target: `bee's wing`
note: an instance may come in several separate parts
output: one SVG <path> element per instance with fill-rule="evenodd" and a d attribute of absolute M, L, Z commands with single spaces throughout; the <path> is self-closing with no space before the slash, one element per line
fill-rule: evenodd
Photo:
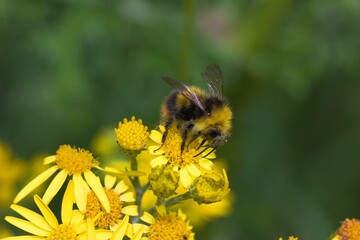
<path fill-rule="evenodd" d="M 192 91 L 190 87 L 184 83 L 178 80 L 173 79 L 169 77 L 161 77 L 162 81 L 163 80 L 173 87 L 181 92 L 181 94 L 192 102 L 199 107 L 202 111 L 206 112 L 205 109 L 205 108 L 194 91 Z"/>
<path fill-rule="evenodd" d="M 222 97 L 223 91 L 223 76 L 222 71 L 218 65 L 216 64 L 209 64 L 201 74 L 203 79 L 206 83 L 211 94 L 213 94 L 219 97 Z"/>

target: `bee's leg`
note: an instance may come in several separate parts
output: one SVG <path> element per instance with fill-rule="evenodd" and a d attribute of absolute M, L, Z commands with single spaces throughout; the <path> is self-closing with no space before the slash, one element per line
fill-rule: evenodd
<path fill-rule="evenodd" d="M 201 135 L 201 131 L 200 131 L 196 133 L 195 133 L 190 140 L 187 146 L 188 146 Z M 196 151 L 198 149 L 197 147 Z"/>
<path fill-rule="evenodd" d="M 207 147 L 192 157 L 196 157 L 200 155 L 205 152 L 205 151 L 209 149 L 209 147 Z M 214 151 L 215 151 L 216 147 L 213 148 L 213 149 L 204 156 L 202 157 L 205 158 L 209 155 Z"/>
<path fill-rule="evenodd" d="M 216 147 L 214 147 L 210 152 L 206 154 L 203 158 L 205 158 L 213 152 L 215 151 Z"/>
<path fill-rule="evenodd" d="M 165 142 L 169 129 L 169 128 L 173 121 L 173 118 L 169 118 L 165 123 L 165 132 L 163 134 L 160 147 L 153 152 L 155 152 L 159 150 L 163 145 Z"/>
<path fill-rule="evenodd" d="M 209 147 L 204 148 L 202 151 L 201 151 L 192 157 L 196 157 L 200 155 L 206 151 Z"/>
<path fill-rule="evenodd" d="M 198 150 L 205 144 L 206 140 L 204 138 L 199 145 L 196 150 Z"/>
<path fill-rule="evenodd" d="M 186 141 L 187 143 L 188 135 L 189 131 L 193 128 L 194 125 L 192 123 L 188 123 L 190 124 L 187 124 L 181 134 L 182 136 L 181 152 L 181 155 L 185 147 Z M 188 144 L 190 144 L 189 142 Z"/>

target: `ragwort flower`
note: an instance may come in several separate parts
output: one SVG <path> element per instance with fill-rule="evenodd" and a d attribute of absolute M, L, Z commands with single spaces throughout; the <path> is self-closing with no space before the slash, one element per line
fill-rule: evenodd
<path fill-rule="evenodd" d="M 113 229 L 117 224 L 121 222 L 123 218 L 127 215 L 132 216 L 138 216 L 138 207 L 135 205 L 129 204 L 131 205 L 124 206 L 125 203 L 130 203 L 135 201 L 134 194 L 135 193 L 126 191 L 130 188 L 123 181 L 119 181 L 116 185 L 116 177 L 109 175 L 105 175 L 105 185 L 104 189 L 108 199 L 110 203 L 110 212 L 106 212 L 104 208 L 92 190 L 88 194 L 87 206 L 86 208 L 85 217 L 91 219 L 99 216 L 94 223 L 94 226 L 103 229 Z M 124 227 L 125 229 L 129 226 L 125 225 Z"/>
<path fill-rule="evenodd" d="M 80 211 L 85 213 L 87 200 L 87 194 L 90 189 L 91 188 L 100 201 L 106 212 L 110 212 L 110 206 L 104 190 L 101 185 L 99 178 L 92 172 L 92 168 L 96 168 L 102 170 L 99 166 L 99 162 L 95 159 L 89 151 L 79 148 L 72 147 L 69 145 L 61 145 L 57 151 L 56 154 L 45 158 L 44 163 L 45 165 L 52 164 L 52 166 L 39 175 L 24 187 L 15 198 L 14 203 L 18 203 L 20 201 L 36 188 L 56 173 L 56 175 L 51 182 L 46 191 L 42 199 L 45 204 L 49 203 L 63 185 L 68 176 L 74 181 L 74 187 L 75 201 Z"/>
<path fill-rule="evenodd" d="M 195 233 L 192 231 L 192 227 L 186 219 L 186 216 L 179 208 L 178 212 L 169 212 L 168 214 L 164 205 L 156 206 L 157 213 L 159 214 L 155 217 L 146 211 L 141 218 L 147 224 L 143 225 L 146 236 L 142 239 L 153 240 L 194 240 Z M 134 225 L 134 229 L 138 227 L 143 224 Z"/>
<path fill-rule="evenodd" d="M 6 216 L 5 220 L 11 224 L 33 235 L 28 235 L 5 238 L 2 240 L 30 239 L 41 239 L 64 240 L 86 239 L 90 238 L 95 239 L 109 239 L 112 235 L 111 231 L 99 230 L 88 233 L 86 223 L 84 220 L 84 216 L 79 210 L 73 210 L 74 193 L 74 185 L 72 181 L 70 181 L 64 194 L 61 210 L 61 219 L 62 223 L 59 223 L 55 215 L 42 199 L 37 195 L 34 196 L 34 200 L 42 215 L 39 214 L 31 210 L 16 204 L 11 205 L 12 209 L 26 219 L 26 220 L 11 216 Z"/>
<path fill-rule="evenodd" d="M 358 219 L 344 219 L 346 220 L 342 221 L 340 228 L 337 231 L 335 237 L 331 240 L 356 240 L 360 239 L 360 220 Z"/>
<path fill-rule="evenodd" d="M 150 153 L 157 156 L 149 163 L 153 167 L 161 165 L 168 164 L 172 166 L 174 170 L 180 172 L 180 182 L 184 188 L 188 188 L 192 184 L 193 179 L 201 175 L 201 169 L 211 170 L 213 165 L 212 161 L 208 160 L 215 157 L 215 155 L 212 148 L 199 147 L 201 141 L 200 139 L 196 139 L 186 146 L 181 154 L 181 147 L 182 139 L 180 131 L 175 127 L 169 129 L 165 142 L 162 145 L 162 137 L 165 130 L 164 126 L 160 126 L 160 131 L 155 130 L 151 131 L 150 137 L 156 144 L 148 147 Z"/>

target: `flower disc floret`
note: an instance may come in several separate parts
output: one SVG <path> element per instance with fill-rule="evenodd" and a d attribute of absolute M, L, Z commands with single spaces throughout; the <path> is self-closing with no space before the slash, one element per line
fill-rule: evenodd
<path fill-rule="evenodd" d="M 180 131 L 176 128 L 170 128 L 167 135 L 166 140 L 162 147 L 162 149 L 165 153 L 165 157 L 169 160 L 169 162 L 172 166 L 182 168 L 189 164 L 198 164 L 200 159 L 202 158 L 202 154 L 198 155 L 197 152 L 197 148 L 196 143 L 198 143 L 198 141 L 196 141 L 189 145 L 184 149 L 182 153 L 181 154 L 181 149 L 182 139 Z"/>
<path fill-rule="evenodd" d="M 114 226 L 116 224 L 117 220 L 121 218 L 122 214 L 121 215 L 122 203 L 118 194 L 112 189 L 105 189 L 105 192 L 109 200 L 110 206 L 110 211 L 108 214 L 102 206 L 100 202 L 93 191 L 89 192 L 88 195 L 87 206 L 85 214 L 86 219 L 87 218 L 95 218 L 100 212 L 101 214 L 97 219 L 94 224 L 96 226 L 102 229 Z"/>
<path fill-rule="evenodd" d="M 118 127 L 119 128 L 115 128 L 116 140 L 117 138 L 118 143 L 122 149 L 129 150 L 139 150 L 143 149 L 149 136 L 148 127 L 143 125 L 142 121 L 141 119 L 137 120 L 136 120 L 134 116 L 133 116 L 129 122 L 127 118 L 124 118 L 123 122 L 119 122 Z"/>
<path fill-rule="evenodd" d="M 356 240 L 360 239 L 360 220 L 358 219 L 345 219 L 342 223 L 340 228 L 337 231 L 337 235 L 338 235 L 340 240 Z"/>
<path fill-rule="evenodd" d="M 68 171 L 70 175 L 77 175 L 82 173 L 87 170 L 89 170 L 94 166 L 100 165 L 99 164 L 99 162 L 95 160 L 92 154 L 92 153 L 87 150 L 80 148 L 71 147 L 70 145 L 61 145 L 57 151 L 56 154 L 55 162 L 60 169 L 64 169 Z"/>
<path fill-rule="evenodd" d="M 154 206 L 158 214 L 155 216 L 145 211 L 140 219 L 146 223 L 144 224 L 133 224 L 134 229 L 144 228 L 144 232 L 148 235 L 143 239 L 152 240 L 194 240 L 194 232 L 192 231 L 192 227 L 188 221 L 186 221 L 186 215 L 179 208 L 177 212 L 167 212 L 165 205 Z"/>
<path fill-rule="evenodd" d="M 70 225 L 66 224 L 60 224 L 57 228 L 52 231 L 48 236 L 47 239 L 52 240 L 75 240 L 77 235 L 75 231 Z"/>

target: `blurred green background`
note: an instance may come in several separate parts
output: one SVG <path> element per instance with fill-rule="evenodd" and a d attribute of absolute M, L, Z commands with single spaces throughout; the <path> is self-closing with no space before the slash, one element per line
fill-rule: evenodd
<path fill-rule="evenodd" d="M 1 0 L 0 8 L 0 138 L 8 143 L 17 155 L 28 159 L 40 152 L 54 153 L 59 145 L 66 143 L 89 149 L 92 138 L 105 126 L 116 126 L 119 120 L 134 115 L 155 128 L 159 120 L 159 106 L 171 88 L 160 80 L 160 76 L 167 75 L 204 88 L 200 73 L 208 63 L 218 63 L 222 68 L 225 76 L 224 91 L 235 112 L 233 133 L 227 144 L 218 150 L 218 155 L 228 160 L 231 187 L 236 194 L 236 201 L 232 215 L 195 230 L 197 239 L 247 239 L 251 240 L 276 239 L 280 236 L 294 235 L 304 239 L 325 239 L 338 227 L 341 220 L 354 217 L 360 218 L 360 80 L 360 0 L 297 1 L 293 0 L 253 1 L 161 1 L 127 0 L 19 1 Z"/>

